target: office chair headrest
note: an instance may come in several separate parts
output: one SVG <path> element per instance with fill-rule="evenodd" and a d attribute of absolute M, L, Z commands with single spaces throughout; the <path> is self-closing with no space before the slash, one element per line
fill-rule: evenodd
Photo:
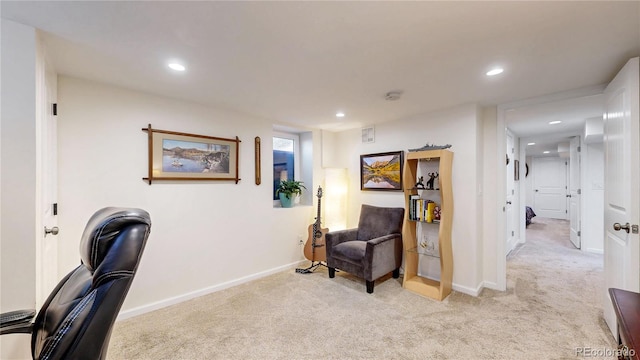
<path fill-rule="evenodd" d="M 97 211 L 89 220 L 83 233 L 80 245 L 80 251 L 82 262 L 92 273 L 100 266 L 121 233 L 128 228 L 137 225 L 143 225 L 143 231 L 148 232 L 151 225 L 149 213 L 141 209 L 131 208 L 106 207 Z M 115 246 L 126 246 L 128 245 L 119 243 Z M 146 241 L 146 236 L 144 236 L 142 241 Z M 138 229 L 135 231 L 142 231 Z"/>

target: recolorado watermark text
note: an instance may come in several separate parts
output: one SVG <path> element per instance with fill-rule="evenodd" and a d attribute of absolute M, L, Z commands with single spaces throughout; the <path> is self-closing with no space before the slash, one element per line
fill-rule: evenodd
<path fill-rule="evenodd" d="M 613 357 L 617 358 L 624 357 L 631 357 L 635 356 L 636 352 L 634 349 L 630 349 L 626 347 L 619 348 L 615 349 L 609 348 L 578 347 L 577 347 L 575 350 L 575 356 L 579 357 L 590 358 L 602 358 L 606 357 L 609 358 Z"/>

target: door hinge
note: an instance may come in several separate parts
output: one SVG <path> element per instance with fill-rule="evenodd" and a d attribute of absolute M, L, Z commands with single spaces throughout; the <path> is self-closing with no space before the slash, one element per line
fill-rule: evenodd
<path fill-rule="evenodd" d="M 581 189 L 577 189 L 577 194 L 581 194 Z"/>
<path fill-rule="evenodd" d="M 581 146 L 578 146 L 577 148 L 577 152 L 581 152 Z"/>
<path fill-rule="evenodd" d="M 581 235 L 581 231 L 578 231 L 577 234 L 578 237 L 582 236 Z"/>
<path fill-rule="evenodd" d="M 565 210 L 565 213 L 568 213 L 568 210 Z"/>
<path fill-rule="evenodd" d="M 515 236 L 515 234 L 513 230 L 511 233 L 511 236 Z"/>
<path fill-rule="evenodd" d="M 52 211 L 54 216 L 58 215 L 58 204 L 56 203 L 55 202 L 52 206 Z"/>
<path fill-rule="evenodd" d="M 52 114 L 55 116 L 57 116 L 57 103 L 53 103 L 52 106 Z"/>

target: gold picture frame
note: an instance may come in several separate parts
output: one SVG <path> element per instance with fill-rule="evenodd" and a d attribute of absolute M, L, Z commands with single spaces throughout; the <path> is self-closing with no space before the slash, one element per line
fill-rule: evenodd
<path fill-rule="evenodd" d="M 150 124 L 141 130 L 148 133 L 148 177 L 142 178 L 151 185 L 154 180 L 226 181 L 233 181 L 237 184 L 239 180 L 239 138 L 232 139 L 155 129 Z"/>

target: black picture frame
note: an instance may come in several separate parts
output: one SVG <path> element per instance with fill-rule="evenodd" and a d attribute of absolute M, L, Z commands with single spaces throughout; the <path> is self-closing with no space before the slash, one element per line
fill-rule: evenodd
<path fill-rule="evenodd" d="M 403 191 L 402 180 L 402 175 L 404 163 L 404 151 L 392 151 L 394 152 L 377 153 L 360 155 L 360 186 L 362 191 Z"/>

